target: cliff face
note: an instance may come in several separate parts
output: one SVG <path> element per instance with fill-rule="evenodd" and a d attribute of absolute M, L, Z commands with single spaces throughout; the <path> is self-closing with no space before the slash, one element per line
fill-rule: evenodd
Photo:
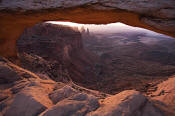
<path fill-rule="evenodd" d="M 81 37 L 81 35 L 79 31 L 75 29 L 74 30 L 69 27 L 59 26 L 51 24 L 45 23 L 41 23 L 43 24 L 38 24 L 31 28 L 25 30 L 23 34 L 20 37 L 17 42 L 18 51 L 19 53 L 24 52 L 29 53 L 33 53 L 37 55 L 39 55 L 49 60 L 55 60 L 64 61 L 68 60 L 72 57 L 73 53 L 77 53 L 77 51 L 82 49 L 83 47 Z"/>
<path fill-rule="evenodd" d="M 58 81 L 61 74 L 63 76 L 62 72 L 64 69 L 64 76 L 67 76 L 67 79 L 69 79 L 69 75 L 73 81 L 78 82 L 84 83 L 95 81 L 95 73 L 93 72 L 93 68 L 97 59 L 97 57 L 92 54 L 85 49 L 84 49 L 80 32 L 75 28 L 68 27 L 46 23 L 36 24 L 33 28 L 26 29 L 17 42 L 18 53 L 21 65 L 23 67 L 32 71 L 36 73 L 44 73 L 48 75 L 53 79 Z"/>
<path fill-rule="evenodd" d="M 172 36 L 174 36 L 175 31 L 175 20 L 174 22 L 175 14 L 175 0 L 167 0 L 169 1 L 162 0 L 156 1 L 158 0 L 116 0 L 118 1 L 112 0 L 109 1 L 105 0 L 65 0 L 67 1 L 61 0 L 46 0 L 42 1 L 28 0 L 16 0 L 12 1 L 8 0 L 1 0 L 0 5 L 0 26 L 4 28 L 0 28 L 0 44 L 1 48 L 0 50 L 0 54 L 7 57 L 16 57 L 16 46 L 15 44 L 20 35 L 26 27 L 30 27 L 39 22 L 51 20 L 56 20 L 69 21 L 81 23 L 102 24 L 117 22 L 121 22 L 133 26 L 141 27 Z"/>

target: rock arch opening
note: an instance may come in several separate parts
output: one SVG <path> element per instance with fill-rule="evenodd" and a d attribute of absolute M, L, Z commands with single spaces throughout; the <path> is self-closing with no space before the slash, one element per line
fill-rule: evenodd
<path fill-rule="evenodd" d="M 0 28 L 0 55 L 6 57 L 11 58 L 15 58 L 17 53 L 16 50 L 16 44 L 15 46 L 16 41 L 23 32 L 25 28 L 30 27 L 40 22 L 49 21 L 53 20 L 56 21 L 68 21 L 87 24 L 105 24 L 117 22 L 121 22 L 131 26 L 135 26 L 155 31 L 161 33 L 169 35 L 174 37 L 175 24 L 174 21 L 174 1 L 169 2 L 172 4 L 161 2 L 159 3 L 151 1 L 143 2 L 145 1 L 140 1 L 136 3 L 133 1 L 126 4 L 121 4 L 125 6 L 121 8 L 120 2 L 116 4 L 115 1 L 107 3 L 109 2 L 99 1 L 96 3 L 90 3 L 93 1 L 83 2 L 81 4 L 74 3 L 75 6 L 67 5 L 70 7 L 64 6 L 68 3 L 58 3 L 59 7 L 56 6 L 52 8 L 49 4 L 49 6 L 42 2 L 36 3 L 31 3 L 34 1 L 30 1 L 31 4 L 36 4 L 32 7 L 27 7 L 28 9 L 21 4 L 20 5 L 18 1 L 14 1 L 13 4 L 9 4 L 9 1 L 4 0 L 0 5 L 0 11 L 1 9 L 0 15 L 1 19 L 0 20 L 0 26 L 4 28 Z M 134 8 L 132 7 L 126 7 L 127 5 L 132 6 L 133 2 L 140 5 Z M 158 7 L 154 8 L 151 4 L 158 4 Z M 159 12 L 160 16 L 155 13 L 152 12 Z M 74 1 L 69 1 L 70 3 Z M 47 5 L 43 8 L 41 7 Z M 24 3 L 27 1 L 23 1 Z"/>

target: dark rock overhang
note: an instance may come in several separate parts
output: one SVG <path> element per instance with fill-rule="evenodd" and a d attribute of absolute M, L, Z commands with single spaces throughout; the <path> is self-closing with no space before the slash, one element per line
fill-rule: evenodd
<path fill-rule="evenodd" d="M 165 34 L 170 36 L 175 37 L 175 0 L 167 0 L 169 1 L 162 0 L 156 1 L 158 0 L 117 0 L 119 1 L 111 0 L 74 0 L 76 1 L 69 0 L 63 1 L 59 0 L 55 1 L 47 1 L 49 0 L 41 1 L 32 1 L 22 0 L 24 1 L 17 0 L 19 1 L 2 0 L 0 4 L 0 27 L 1 25 L 0 32 L 0 53 L 2 56 L 11 57 L 16 56 L 16 41 L 19 37 L 25 28 L 32 26 L 37 23 L 47 21 L 68 21 L 87 24 L 104 24 L 117 22 L 121 22 L 130 25 L 148 29 L 157 32 Z"/>

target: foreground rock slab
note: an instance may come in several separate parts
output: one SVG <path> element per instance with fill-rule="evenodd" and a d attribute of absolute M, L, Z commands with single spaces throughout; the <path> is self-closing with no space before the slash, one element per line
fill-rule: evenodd
<path fill-rule="evenodd" d="M 64 86 L 64 87 L 55 91 L 49 95 L 50 98 L 53 102 L 55 104 L 60 101 L 71 96 L 76 95 L 74 94 L 79 93 L 77 91 L 69 86 Z"/>
<path fill-rule="evenodd" d="M 1 98 L 0 103 L 0 115 L 5 116 L 117 116 L 174 116 L 174 81 L 174 77 L 173 77 L 166 81 L 158 85 L 158 89 L 153 93 L 151 98 L 143 95 L 139 92 L 134 90 L 127 90 L 115 95 L 109 95 L 102 93 L 89 90 L 74 84 L 73 82 L 65 83 L 52 81 L 50 78 L 43 79 L 33 73 L 29 71 L 19 67 L 6 60 L 1 60 L 0 62 L 1 66 L 7 66 L 12 70 L 7 70 L 7 74 L 5 77 L 9 78 L 8 76 L 8 72 L 16 72 L 19 78 L 18 80 L 14 80 L 14 82 L 2 83 L 0 86 L 0 93 L 1 91 L 0 98 Z M 14 75 L 10 75 L 12 79 Z M 162 103 L 158 105 L 157 102 Z M 163 108 L 162 104 L 165 104 Z"/>
<path fill-rule="evenodd" d="M 168 79 L 168 80 L 161 83 L 157 86 L 157 90 L 154 92 L 153 92 L 151 96 L 152 96 L 151 98 L 156 105 L 158 107 L 162 110 L 166 112 L 166 116 L 167 115 L 173 116 L 175 113 L 175 108 L 174 110 L 175 102 L 175 78 L 173 75 L 172 77 Z"/>
<path fill-rule="evenodd" d="M 79 116 L 83 116 L 87 113 L 91 111 L 96 110 L 99 106 L 98 100 L 94 96 L 85 94 L 83 93 L 79 93 L 81 94 L 78 94 L 74 96 L 57 103 L 56 105 L 51 108 L 47 110 L 42 114 L 40 115 L 43 116 L 55 116 L 53 115 L 60 116 L 72 116 L 70 115 Z"/>
<path fill-rule="evenodd" d="M 115 95 L 107 98 L 102 101 L 101 102 L 101 107 L 99 108 L 95 111 L 88 114 L 88 116 L 142 116 L 140 115 L 149 116 L 162 116 L 162 114 L 155 108 L 150 104 L 147 98 L 138 92 L 133 90 L 127 90 Z"/>

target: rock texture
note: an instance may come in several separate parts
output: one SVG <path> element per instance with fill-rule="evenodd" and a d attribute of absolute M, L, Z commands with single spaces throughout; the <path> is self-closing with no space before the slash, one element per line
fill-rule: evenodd
<path fill-rule="evenodd" d="M 43 1 L 41 0 L 37 1 L 33 0 L 28 1 L 26 0 L 12 1 L 8 0 L 5 0 L 1 1 L 1 9 L 9 8 L 11 9 L 15 9 L 13 10 L 20 8 L 24 9 L 25 10 L 36 10 L 41 9 L 56 8 L 64 7 L 65 8 L 76 6 L 78 6 L 86 4 L 97 3 L 97 0 L 74 0 L 76 1 L 68 0 L 67 1 L 61 0 L 53 0 L 51 1 L 47 0 Z"/>
<path fill-rule="evenodd" d="M 168 79 L 168 80 L 163 82 L 158 85 L 157 86 L 157 90 L 151 94 L 152 98 L 152 99 L 155 103 L 160 109 L 169 112 L 165 115 L 170 115 L 170 116 L 172 115 L 173 116 L 175 112 L 174 108 L 175 104 L 175 87 L 174 82 L 175 84 L 175 80 L 174 76 Z"/>
<path fill-rule="evenodd" d="M 84 104 L 83 100 L 87 99 L 90 101 L 86 103 L 92 104 L 90 103 L 92 102 L 93 103 L 93 99 L 97 100 L 95 101 L 94 102 L 98 104 L 97 98 L 95 97 L 96 95 L 93 97 L 93 95 L 88 95 L 89 93 L 86 92 L 83 94 L 78 95 L 80 92 L 81 93 L 79 90 L 82 88 L 76 89 L 72 89 L 73 85 L 72 84 L 68 85 L 66 85 L 62 83 L 57 83 L 49 79 L 50 80 L 44 80 L 42 79 L 38 76 L 31 72 L 21 68 L 17 66 L 6 60 L 4 61 L 6 62 L 0 61 L 0 65 L 1 67 L 5 67 L 1 69 L 6 69 L 5 65 L 12 69 L 8 70 L 4 77 L 8 79 L 9 77 L 13 78 L 17 76 L 15 75 L 11 75 L 11 72 L 15 73 L 15 71 L 20 79 L 10 82 L 6 83 L 6 81 L 1 82 L 0 89 L 1 92 L 0 97 L 1 98 L 0 103 L 0 111 L 3 115 L 8 116 L 31 116 L 38 115 L 42 112 L 51 107 L 55 105 L 53 104 L 59 102 L 57 101 L 55 102 L 53 98 L 55 97 L 52 95 L 58 95 L 61 99 L 58 100 L 62 101 L 69 97 L 71 97 L 70 93 L 67 93 L 69 88 L 69 90 L 74 90 L 74 94 L 78 94 L 76 96 L 72 97 L 72 100 L 82 101 Z M 99 93 L 94 91 L 90 94 L 96 93 Z M 80 107 L 81 105 L 82 107 L 81 103 L 77 105 Z M 87 111 L 90 111 L 88 107 L 87 106 Z M 60 90 L 62 94 L 59 94 Z M 100 96 L 103 94 L 97 94 Z M 88 97 L 86 96 L 90 96 L 90 98 Z M 92 96 L 92 100 L 91 100 L 91 96 Z M 70 96 L 66 95 L 69 94 Z M 94 107 L 96 106 L 91 106 Z"/>
<path fill-rule="evenodd" d="M 127 90 L 111 97 L 109 97 L 103 100 L 101 104 L 101 107 L 99 108 L 95 111 L 88 114 L 88 116 L 139 116 L 143 115 L 144 116 L 162 116 L 161 112 L 156 109 L 156 108 L 152 106 L 146 98 L 146 97 L 140 94 L 139 92 L 131 90 Z"/>
<path fill-rule="evenodd" d="M 74 81 L 80 83 L 87 83 L 85 84 L 91 83 L 97 80 L 95 77 L 95 73 L 93 70 L 95 63 L 98 59 L 96 56 L 89 52 L 83 47 L 81 33 L 77 30 L 79 29 L 64 26 L 51 24 L 47 23 L 36 24 L 33 28 L 26 29 L 17 42 L 18 52 L 21 65 L 23 67 L 33 72 L 47 75 L 51 78 L 56 81 L 68 81 L 72 79 Z"/>
<path fill-rule="evenodd" d="M 64 87 L 55 91 L 49 95 L 50 98 L 53 102 L 55 104 L 60 101 L 71 96 L 75 95 L 77 92 L 77 91 L 69 86 L 64 86 Z"/>
<path fill-rule="evenodd" d="M 18 80 L 20 80 L 20 76 L 14 71 L 13 72 L 13 68 L 12 70 L 8 65 L 1 65 L 0 68 L 0 84 L 5 83 L 12 83 Z M 7 74 L 8 72 L 8 76 Z"/>
<path fill-rule="evenodd" d="M 0 29 L 0 46 L 1 44 L 0 54 L 7 57 L 15 57 L 16 55 L 15 41 L 16 41 L 25 28 L 33 25 L 39 22 L 51 20 L 63 20 L 76 22 L 81 23 L 86 23 L 103 24 L 115 22 L 121 22 L 125 23 L 129 25 L 136 26 L 148 29 L 169 35 L 174 36 L 175 24 L 174 17 L 175 19 L 175 0 L 167 0 L 169 1 L 161 0 L 157 1 L 157 0 L 111 0 L 110 1 L 106 0 L 65 0 L 67 1 L 61 0 L 42 0 L 38 1 L 34 0 L 12 0 L 14 1 L 6 0 L 1 0 L 0 5 L 0 10 L 2 11 L 0 14 L 1 17 L 0 24 L 4 29 Z M 4 52 L 8 50 L 8 54 Z"/>
<path fill-rule="evenodd" d="M 8 71 L 13 71 L 17 73 L 21 79 L 14 81 L 15 85 L 11 85 L 11 83 L 2 83 L 0 86 L 1 96 L 0 107 L 0 114 L 7 116 L 33 116 L 37 115 L 42 116 L 84 116 L 116 116 L 114 115 L 121 116 L 163 116 L 166 111 L 164 110 L 160 111 L 159 107 L 156 106 L 154 102 L 149 100 L 146 96 L 144 96 L 140 93 L 134 90 L 127 90 L 113 96 L 102 93 L 95 91 L 89 90 L 76 85 L 72 82 L 68 83 L 55 82 L 49 79 L 44 80 L 38 76 L 33 73 L 29 71 L 19 67 L 6 60 L 6 62 L 0 61 L 1 66 L 7 65 L 13 69 Z M 157 100 L 160 102 L 166 102 L 166 100 Z M 14 88 L 19 90 L 13 93 Z M 2 93 L 7 96 L 3 97 Z M 56 98 L 60 99 L 55 101 L 55 97 Z M 8 77 L 8 73 L 6 73 L 6 77 Z M 168 81 L 161 84 L 168 83 Z"/>
<path fill-rule="evenodd" d="M 70 97 L 67 99 L 57 103 L 56 105 L 42 113 L 41 116 L 51 116 L 55 115 L 60 116 L 68 116 L 72 115 L 77 116 L 83 116 L 87 114 L 87 113 L 97 109 L 99 106 L 98 100 L 94 96 L 81 93 L 79 94 L 78 94 L 72 97 Z"/>
<path fill-rule="evenodd" d="M 0 72 L 4 74 L 4 79 L 5 77 L 8 81 L 9 78 L 13 78 L 11 79 L 18 77 L 18 79 L 16 80 L 5 82 L 7 81 L 2 81 L 1 83 L 0 90 L 3 98 L 1 99 L 0 104 L 1 109 L 0 109 L 2 114 L 9 116 L 14 116 L 24 115 L 28 116 L 31 115 L 35 115 L 40 112 L 44 110 L 47 107 L 52 104 L 51 100 L 47 99 L 47 96 L 44 96 L 53 88 L 52 84 L 56 83 L 50 80 L 47 81 L 46 84 L 40 84 L 41 81 L 39 77 L 36 75 L 13 64 L 6 60 L 4 61 L 6 62 L 0 62 L 1 67 L 3 67 L 2 70 L 6 69 L 6 65 L 7 66 L 12 70 L 7 70 L 6 73 L 2 72 Z M 11 75 L 12 71 L 15 74 L 16 72 L 16 75 L 15 75 Z M 3 94 L 4 95 L 6 96 L 3 97 Z M 44 81 L 41 82 L 44 83 Z"/>
<path fill-rule="evenodd" d="M 76 1 L 69 0 L 63 1 L 65 0 L 53 0 L 51 1 L 47 0 L 43 1 L 41 0 L 37 1 L 33 0 L 27 1 L 29 0 L 17 0 L 13 1 L 7 0 L 2 0 L 0 8 L 3 9 L 7 9 L 18 10 L 19 8 L 25 10 L 36 10 L 54 8 L 67 8 L 79 6 L 84 5 L 91 5 L 95 4 L 96 7 L 92 7 L 95 9 L 103 9 L 100 7 L 104 7 L 106 9 L 122 9 L 139 13 L 156 17 L 161 18 L 175 18 L 175 13 L 172 11 L 175 10 L 174 1 L 172 0 L 167 1 L 161 0 L 158 2 L 155 0 L 116 0 L 107 1 L 109 0 L 75 0 Z"/>

